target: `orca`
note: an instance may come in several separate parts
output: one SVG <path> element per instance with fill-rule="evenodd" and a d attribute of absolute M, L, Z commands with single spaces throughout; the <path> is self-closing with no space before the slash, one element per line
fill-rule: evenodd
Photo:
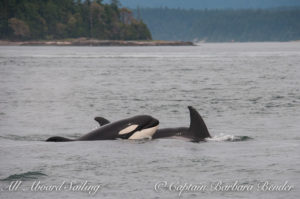
<path fill-rule="evenodd" d="M 167 128 L 158 129 L 154 135 L 153 134 L 152 139 L 166 138 L 175 137 L 182 137 L 187 138 L 194 142 L 206 141 L 205 140 L 205 138 L 211 138 L 211 136 L 205 123 L 203 119 L 196 109 L 192 106 L 188 106 L 189 111 L 190 115 L 190 126 L 188 127 Z M 101 117 L 96 117 L 95 120 L 99 123 L 100 127 L 101 125 L 109 123 L 109 122 L 110 121 L 105 118 Z"/>
<path fill-rule="evenodd" d="M 182 137 L 187 138 L 195 142 L 205 141 L 205 138 L 210 138 L 211 136 L 205 123 L 203 119 L 196 109 L 191 106 L 188 106 L 188 107 L 190 114 L 190 126 L 188 127 L 167 128 L 158 129 L 156 133 L 152 136 L 152 139 L 164 138 L 173 137 Z"/>
<path fill-rule="evenodd" d="M 114 122 L 110 123 L 109 121 L 104 118 L 100 117 L 96 117 L 95 119 L 100 125 L 100 127 L 82 136 L 77 139 L 71 139 L 58 136 L 48 138 L 46 141 L 51 142 L 77 141 L 105 140 L 112 140 L 120 138 L 121 139 L 140 139 L 151 138 L 158 128 L 159 121 L 151 116 L 147 115 L 139 115 L 124 119 Z"/>

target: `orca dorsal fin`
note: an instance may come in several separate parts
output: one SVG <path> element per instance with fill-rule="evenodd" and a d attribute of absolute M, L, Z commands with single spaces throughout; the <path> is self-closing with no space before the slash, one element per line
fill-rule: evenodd
<path fill-rule="evenodd" d="M 110 121 L 102 117 L 95 117 L 94 120 L 98 122 L 100 126 L 106 125 L 106 124 L 110 123 Z"/>
<path fill-rule="evenodd" d="M 190 113 L 190 122 L 189 133 L 193 138 L 197 139 L 202 140 L 206 138 L 211 137 L 208 130 L 206 125 L 204 121 L 200 115 L 197 111 L 196 109 L 191 106 L 188 106 Z"/>

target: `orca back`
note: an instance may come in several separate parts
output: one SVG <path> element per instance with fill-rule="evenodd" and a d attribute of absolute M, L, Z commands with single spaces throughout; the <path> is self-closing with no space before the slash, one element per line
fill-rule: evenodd
<path fill-rule="evenodd" d="M 63 142 L 70 141 L 74 141 L 74 140 L 62 137 L 58 136 L 54 136 L 56 137 L 51 137 L 46 140 L 48 142 Z"/>

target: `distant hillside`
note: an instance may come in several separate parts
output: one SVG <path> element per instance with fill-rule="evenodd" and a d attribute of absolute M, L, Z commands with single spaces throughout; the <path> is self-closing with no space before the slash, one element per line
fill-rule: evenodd
<path fill-rule="evenodd" d="M 242 41 L 281 41 L 300 40 L 300 8 L 288 9 L 249 10 L 184 10 L 180 9 L 156 8 L 151 9 L 143 8 L 134 11 L 136 16 L 142 18 L 149 28 L 152 34 L 153 39 L 158 40 L 182 40 L 186 41 L 201 40 L 213 42 Z"/>
<path fill-rule="evenodd" d="M 195 9 L 242 9 L 240 8 L 247 9 L 267 8 L 282 7 L 289 7 L 300 6 L 300 0 L 120 0 L 121 4 L 126 7 L 133 8 L 137 8 L 138 6 L 144 8 L 158 8 L 162 7 L 162 8 L 166 7 L 170 8 Z M 106 0 L 107 3 L 111 0 Z"/>
<path fill-rule="evenodd" d="M 151 35 L 146 25 L 141 21 L 134 18 L 131 11 L 125 8 L 120 8 L 117 0 L 112 1 L 110 4 L 103 4 L 101 0 L 81 0 L 77 1 L 71 0 L 20 0 L 16 1 L 8 0 L 0 0 L 0 39 L 19 40 L 47 40 L 84 37 L 91 38 L 95 38 L 103 40 L 147 40 L 151 39 Z"/>

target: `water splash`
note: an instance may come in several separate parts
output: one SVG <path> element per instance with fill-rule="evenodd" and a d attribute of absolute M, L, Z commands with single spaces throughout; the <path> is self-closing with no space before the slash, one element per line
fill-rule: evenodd
<path fill-rule="evenodd" d="M 211 138 L 206 138 L 206 141 L 214 141 L 218 142 L 227 141 L 231 142 L 246 141 L 253 139 L 254 138 L 252 138 L 248 136 L 240 136 L 232 135 L 228 135 L 221 133 L 221 134 L 214 136 Z"/>

